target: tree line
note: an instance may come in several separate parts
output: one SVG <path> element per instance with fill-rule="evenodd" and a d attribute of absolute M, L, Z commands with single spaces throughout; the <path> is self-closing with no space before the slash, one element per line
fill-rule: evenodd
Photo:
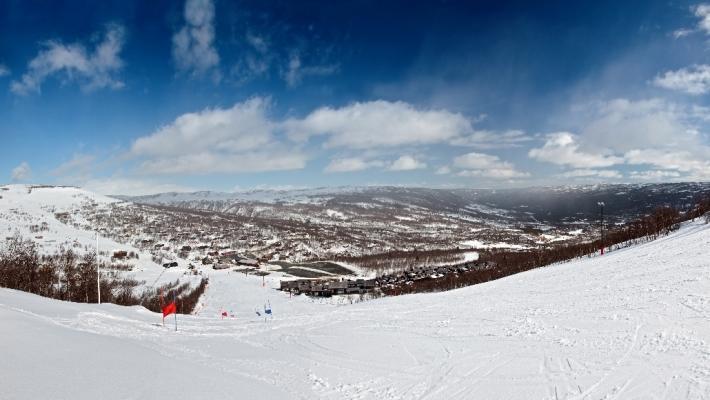
<path fill-rule="evenodd" d="M 382 289 L 386 295 L 397 295 L 424 292 L 434 292 L 454 289 L 485 282 L 533 269 L 586 256 L 590 256 L 601 249 L 602 245 L 607 249 L 614 250 L 654 239 L 678 229 L 682 222 L 702 217 L 710 224 L 710 196 L 705 196 L 697 201 L 696 205 L 684 212 L 669 206 L 660 207 L 651 213 L 621 226 L 605 229 L 604 238 L 582 243 L 556 245 L 521 251 L 505 250 L 493 250 L 480 253 L 479 262 L 489 262 L 493 264 L 493 268 L 482 270 L 473 270 L 436 279 L 430 278 L 414 281 L 404 285 Z"/>
<path fill-rule="evenodd" d="M 40 255 L 36 245 L 32 240 L 17 235 L 7 239 L 0 250 L 0 287 L 14 289 L 60 300 L 88 303 L 98 303 L 98 296 L 96 258 L 95 253 L 78 254 L 71 250 L 61 249 L 58 253 L 51 255 Z M 178 312 L 187 314 L 193 311 L 208 282 L 206 278 L 202 278 L 199 284 L 194 288 L 189 282 L 181 284 L 177 280 L 157 288 L 140 290 L 139 286 L 145 283 L 131 278 L 122 277 L 105 264 L 101 263 L 101 278 L 99 282 L 102 302 L 128 306 L 141 305 L 155 312 L 160 312 L 164 299 L 171 300 L 175 295 Z"/>
<path fill-rule="evenodd" d="M 354 256 L 336 256 L 332 258 L 336 261 L 353 264 L 366 269 L 373 270 L 380 274 L 388 273 L 394 271 L 401 271 L 413 266 L 422 266 L 436 264 L 443 264 L 447 263 L 454 264 L 464 259 L 464 254 L 472 250 L 456 248 L 449 249 L 413 250 L 414 251 L 397 250 L 381 253 L 377 253 Z"/>

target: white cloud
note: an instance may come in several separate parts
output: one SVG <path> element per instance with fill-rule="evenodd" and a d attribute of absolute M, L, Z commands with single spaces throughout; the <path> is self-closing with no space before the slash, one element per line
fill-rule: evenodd
<path fill-rule="evenodd" d="M 581 171 L 564 173 L 560 176 L 574 177 L 573 175 L 618 164 L 637 165 L 645 165 L 660 170 L 676 171 L 688 179 L 709 179 L 710 173 L 710 147 L 707 142 L 707 136 L 703 134 L 703 128 L 709 119 L 706 107 L 696 106 L 682 106 L 659 99 L 649 99 L 633 101 L 626 99 L 616 99 L 606 102 L 596 103 L 577 109 L 590 112 L 586 115 L 576 116 L 581 121 L 580 136 L 565 132 L 548 135 L 545 144 L 540 148 L 531 149 L 528 154 L 531 158 L 556 164 L 576 168 Z M 619 178 L 609 174 L 608 178 Z"/>
<path fill-rule="evenodd" d="M 385 168 L 391 171 L 407 171 L 426 168 L 426 163 L 423 162 L 410 155 L 403 155 L 393 161 L 389 162 L 377 159 L 370 159 L 368 155 L 355 157 L 341 157 L 333 158 L 323 171 L 330 173 L 337 172 L 351 172 L 360 171 L 373 168 Z"/>
<path fill-rule="evenodd" d="M 255 34 L 251 32 L 247 32 L 244 39 L 248 47 L 242 52 L 243 56 L 231 69 L 231 74 L 237 84 L 242 84 L 259 77 L 267 75 L 275 58 L 275 54 L 271 51 L 269 42 L 266 37 Z"/>
<path fill-rule="evenodd" d="M 710 149 L 706 136 L 701 132 L 709 119 L 707 108 L 699 106 L 682 106 L 659 99 L 649 99 L 633 101 L 626 99 L 615 99 L 607 102 L 594 103 L 577 109 L 590 112 L 588 115 L 576 115 L 577 119 L 582 121 L 579 136 L 564 132 L 547 136 L 547 141 L 543 147 L 529 150 L 529 156 L 542 161 L 584 169 L 608 167 L 617 164 L 646 165 L 663 170 L 673 170 L 684 174 L 687 179 L 708 179 L 710 173 Z"/>
<path fill-rule="evenodd" d="M 245 36 L 247 43 L 259 53 L 262 54 L 267 54 L 269 51 L 269 44 L 265 37 L 257 35 L 249 31 Z"/>
<path fill-rule="evenodd" d="M 188 73 L 194 76 L 201 76 L 210 71 L 214 72 L 211 77 L 218 81 L 220 77 L 219 72 L 216 68 L 221 60 L 214 44 L 215 32 L 214 23 L 215 9 L 212 0 L 186 0 L 184 10 L 185 25 L 179 31 L 174 34 L 172 39 L 173 45 L 173 58 L 180 72 Z"/>
<path fill-rule="evenodd" d="M 650 99 L 634 101 L 626 99 L 617 99 L 606 102 L 595 104 L 591 121 L 581 130 L 580 135 L 585 141 L 586 147 L 596 146 L 615 150 L 621 152 L 641 148 L 685 147 L 696 145 L 692 127 L 684 120 L 688 115 L 678 106 L 660 99 Z"/>
<path fill-rule="evenodd" d="M 710 34 L 710 4 L 701 4 L 694 7 L 693 11 L 696 17 L 697 17 L 701 20 L 698 23 L 698 28 L 702 30 L 707 34 Z"/>
<path fill-rule="evenodd" d="M 29 62 L 27 70 L 18 81 L 11 81 L 11 91 L 17 94 L 24 95 L 33 92 L 39 93 L 43 81 L 53 75 L 58 75 L 64 83 L 75 81 L 79 83 L 83 91 L 90 91 L 105 88 L 117 89 L 123 87 L 124 83 L 114 76 L 124 66 L 119 54 L 124 42 L 124 28 L 116 24 L 111 24 L 107 26 L 103 41 L 97 44 L 93 52 L 89 53 L 83 45 L 78 43 L 66 44 L 56 41 L 49 41 L 43 44 L 43 49 Z"/>
<path fill-rule="evenodd" d="M 23 161 L 19 165 L 12 169 L 11 174 L 12 181 L 18 182 L 23 181 L 30 179 L 31 175 L 31 169 L 28 163 Z"/>
<path fill-rule="evenodd" d="M 146 159 L 141 163 L 141 169 L 144 173 L 165 174 L 190 173 L 194 174 L 265 171 L 299 169 L 304 167 L 307 157 L 296 148 L 286 146 L 275 137 L 276 124 L 267 118 L 268 100 L 261 98 L 254 98 L 227 109 L 217 108 L 181 115 L 171 123 L 159 129 L 150 135 L 137 139 L 133 144 L 130 152 L 132 156 Z"/>
<path fill-rule="evenodd" d="M 432 144 L 444 142 L 472 132 L 471 122 L 462 115 L 444 110 L 418 109 L 407 103 L 379 100 L 367 102 L 356 103 L 340 108 L 322 107 L 312 112 L 303 119 L 291 119 L 285 122 L 284 126 L 291 138 L 305 140 L 314 135 L 327 135 L 325 147 L 344 147 L 362 149 L 390 146 Z"/>
<path fill-rule="evenodd" d="M 396 160 L 389 166 L 389 170 L 396 171 L 406 171 L 426 168 L 426 163 L 420 161 L 409 155 L 403 155 Z"/>
<path fill-rule="evenodd" d="M 52 171 L 53 175 L 66 178 L 69 177 L 73 179 L 84 179 L 89 177 L 94 167 L 95 156 L 88 154 L 77 153 L 71 159 L 63 163 Z"/>
<path fill-rule="evenodd" d="M 169 156 L 181 155 L 187 152 L 195 153 L 213 149 L 223 151 L 234 152 L 257 149 L 269 144 L 273 140 L 272 135 L 275 125 L 267 117 L 268 100 L 257 97 L 235 105 L 227 109 L 218 108 L 206 109 L 200 112 L 183 114 L 169 124 L 159 129 L 151 135 L 137 139 L 132 146 L 132 152 L 136 155 Z"/>
<path fill-rule="evenodd" d="M 678 29 L 673 32 L 672 35 L 675 39 L 679 39 L 690 35 L 697 32 L 703 32 L 706 34 L 710 34 L 710 4 L 700 4 L 690 8 L 691 12 L 699 19 L 697 26 L 691 29 L 685 28 Z"/>
<path fill-rule="evenodd" d="M 306 166 L 307 157 L 299 152 L 292 152 L 285 150 L 272 150 L 270 151 L 258 151 L 235 153 L 217 153 L 209 151 L 198 153 L 187 152 L 183 155 L 167 158 L 161 158 L 144 161 L 141 165 L 141 173 L 148 174 L 170 174 L 197 175 L 215 173 L 240 173 L 274 171 L 302 169 Z"/>
<path fill-rule="evenodd" d="M 284 31 L 280 29 L 272 29 L 268 33 L 254 31 L 253 27 L 248 27 L 242 41 L 237 40 L 235 44 L 239 46 L 238 58 L 230 70 L 230 77 L 233 83 L 243 84 L 257 78 L 270 76 L 272 73 L 283 79 L 287 86 L 292 88 L 301 84 L 304 79 L 315 76 L 326 76 L 338 73 L 341 66 L 337 63 L 327 62 L 329 50 L 309 45 L 312 39 L 318 41 L 317 35 L 311 39 L 297 35 L 294 35 L 292 31 Z M 282 46 L 271 46 L 272 41 L 280 43 Z"/>
<path fill-rule="evenodd" d="M 176 184 L 156 182 L 155 181 L 116 177 L 109 177 L 111 178 L 91 179 L 80 185 L 87 190 L 105 195 L 127 195 L 132 196 L 145 195 L 169 192 L 189 192 L 194 191 L 194 189 Z"/>
<path fill-rule="evenodd" d="M 0 64 L 0 77 L 8 76 L 11 73 L 9 69 L 6 65 L 2 64 Z"/>
<path fill-rule="evenodd" d="M 562 174 L 563 177 L 570 178 L 599 178 L 618 179 L 622 178 L 621 172 L 614 170 L 609 170 L 587 169 L 577 169 L 575 170 L 569 171 Z"/>
<path fill-rule="evenodd" d="M 706 152 L 704 156 L 693 153 L 689 151 L 673 151 L 658 149 L 637 149 L 626 152 L 625 157 L 628 163 L 634 165 L 650 165 L 660 169 L 669 170 L 673 170 L 688 173 L 696 177 L 710 177 L 710 152 Z"/>
<path fill-rule="evenodd" d="M 584 168 L 607 167 L 624 162 L 623 158 L 601 153 L 591 153 L 580 150 L 577 137 L 569 132 L 559 132 L 546 135 L 546 141 L 542 148 L 534 148 L 528 151 L 529 157 L 541 161 L 562 165 L 567 165 L 576 168 Z"/>
<path fill-rule="evenodd" d="M 675 30 L 672 34 L 673 37 L 677 39 L 685 37 L 695 32 L 695 30 L 682 28 L 682 29 Z"/>
<path fill-rule="evenodd" d="M 340 66 L 336 65 L 316 65 L 308 66 L 302 65 L 300 54 L 298 52 L 294 52 L 290 55 L 288 63 L 285 69 L 282 73 L 283 78 L 289 87 L 294 87 L 300 84 L 304 77 L 311 76 L 324 76 L 333 74 L 337 72 Z"/>
<path fill-rule="evenodd" d="M 661 75 L 656 77 L 653 82 L 657 86 L 672 90 L 681 91 L 689 94 L 696 95 L 704 94 L 710 91 L 710 65 L 694 65 L 690 67 L 684 68 L 674 71 L 668 71 Z"/>
<path fill-rule="evenodd" d="M 650 181 L 665 181 L 669 179 L 680 178 L 681 174 L 675 171 L 651 170 L 645 171 L 631 171 L 629 175 L 631 179 L 637 180 Z"/>
<path fill-rule="evenodd" d="M 456 175 L 463 177 L 477 177 L 493 179 L 502 179 L 509 180 L 513 179 L 529 177 L 530 175 L 529 173 L 525 173 L 508 168 L 491 168 L 493 169 L 481 170 L 467 170 L 461 171 Z"/>
<path fill-rule="evenodd" d="M 242 192 L 263 191 L 282 191 L 303 190 L 312 188 L 311 186 L 297 185 L 286 184 L 282 185 L 263 184 L 260 184 L 249 187 L 242 187 L 238 185 L 232 188 L 231 192 L 236 193 Z"/>
<path fill-rule="evenodd" d="M 448 166 L 442 166 L 438 168 L 437 168 L 435 172 L 435 174 L 439 175 L 443 175 L 450 174 L 451 172 L 451 168 Z"/>
<path fill-rule="evenodd" d="M 471 152 L 454 158 L 453 166 L 461 170 L 457 174 L 458 176 L 469 177 L 478 177 L 498 179 L 511 179 L 528 177 L 530 174 L 525 172 L 517 171 L 511 163 L 500 160 L 497 156 L 481 153 Z"/>
<path fill-rule="evenodd" d="M 330 173 L 339 172 L 354 172 L 376 167 L 381 167 L 385 164 L 378 160 L 368 160 L 358 157 L 347 157 L 343 158 L 338 158 L 334 159 L 326 166 L 325 171 Z"/>
<path fill-rule="evenodd" d="M 485 130 L 478 130 L 466 136 L 458 137 L 454 138 L 450 143 L 457 146 L 467 146 L 485 149 L 519 147 L 532 140 L 532 137 L 520 130 L 511 130 L 500 132 Z"/>

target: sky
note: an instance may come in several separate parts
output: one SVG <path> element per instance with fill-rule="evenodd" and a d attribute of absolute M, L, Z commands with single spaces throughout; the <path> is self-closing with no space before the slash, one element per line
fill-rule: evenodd
<path fill-rule="evenodd" d="M 435 187 L 508 187 L 710 180 L 710 4 L 679 1 L 508 1 L 348 1 L 238 1 L 216 0 L 156 1 L 74 1 L 0 0 L 0 183 L 73 184 L 105 194 L 137 195 L 170 191 L 280 189 L 332 186 L 393 185 Z"/>

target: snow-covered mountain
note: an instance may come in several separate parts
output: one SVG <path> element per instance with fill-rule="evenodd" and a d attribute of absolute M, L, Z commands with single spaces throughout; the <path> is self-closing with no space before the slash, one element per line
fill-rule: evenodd
<path fill-rule="evenodd" d="M 0 378 L 0 397 L 10 399 L 38 398 L 107 399 L 144 398 L 199 398 L 222 399 L 244 398 L 405 399 L 574 399 L 649 398 L 692 399 L 710 398 L 710 264 L 706 261 L 710 244 L 710 225 L 700 221 L 686 223 L 677 231 L 658 240 L 595 257 L 542 268 L 479 285 L 443 293 L 401 296 L 345 305 L 323 304 L 272 290 L 277 280 L 267 276 L 264 287 L 260 278 L 221 271 L 213 272 L 198 315 L 178 317 L 178 332 L 174 331 L 172 318 L 162 327 L 160 316 L 140 308 L 64 303 L 10 290 L 0 289 Z M 254 312 L 269 303 L 275 313 L 266 321 Z M 226 310 L 235 317 L 221 319 L 219 311 Z"/>
<path fill-rule="evenodd" d="M 14 185 L 0 187 L 0 228 L 8 237 L 18 233 L 35 241 L 46 254 L 64 248 L 93 252 L 95 232 L 100 234 L 99 244 L 106 257 L 114 249 L 139 254 L 134 270 L 149 275 L 145 279 L 151 282 L 161 270 L 157 263 L 176 260 L 184 273 L 190 264 L 199 265 L 211 253 L 230 249 L 242 255 L 267 261 L 292 262 L 337 260 L 363 267 L 383 264 L 365 258 L 374 255 L 387 259 L 391 253 L 425 250 L 442 251 L 438 259 L 419 259 L 415 256 L 398 264 L 405 265 L 452 262 L 465 259 L 465 251 L 494 248 L 526 249 L 553 243 L 586 241 L 598 234 L 598 201 L 605 201 L 606 223 L 614 225 L 668 204 L 683 208 L 710 189 L 710 184 L 681 183 L 652 185 L 615 185 L 497 190 L 403 188 L 399 187 L 322 188 L 285 191 L 255 191 L 235 194 L 208 192 L 157 195 L 119 201 L 75 188 Z"/>
<path fill-rule="evenodd" d="M 368 205 L 372 208 L 388 205 L 421 208 L 433 213 L 465 213 L 474 217 L 494 219 L 514 217 L 519 220 L 534 219 L 551 223 L 572 219 L 595 218 L 598 214 L 597 201 L 603 201 L 607 204 L 606 215 L 612 218 L 631 218 L 661 205 L 685 206 L 692 205 L 699 194 L 710 192 L 710 183 L 691 183 L 638 184 L 615 184 L 507 189 L 438 189 L 383 186 L 322 188 L 289 190 L 258 190 L 228 193 L 222 192 L 166 193 L 136 197 L 122 196 L 118 198 L 139 203 L 235 213 L 243 212 L 245 207 L 256 204 L 266 208 L 273 208 L 278 205 L 284 208 L 306 204 L 319 208 L 331 208 L 357 211 L 358 206 Z"/>

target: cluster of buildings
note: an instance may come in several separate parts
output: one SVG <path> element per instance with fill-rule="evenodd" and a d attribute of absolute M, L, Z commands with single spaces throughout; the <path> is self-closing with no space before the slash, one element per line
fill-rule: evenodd
<path fill-rule="evenodd" d="M 468 271 L 492 269 L 495 265 L 491 262 L 474 261 L 460 264 L 441 266 L 433 266 L 411 267 L 405 270 L 380 276 L 376 279 L 378 286 L 387 287 L 393 287 L 412 284 L 415 281 L 426 279 L 436 279 L 468 272 Z"/>
<path fill-rule="evenodd" d="M 272 260 L 297 259 L 309 259 L 317 256 L 313 247 L 304 243 L 312 244 L 311 232 L 298 229 L 298 223 L 293 226 L 267 226 L 248 223 L 231 221 L 224 218 L 217 218 L 211 213 L 192 213 L 163 209 L 159 210 L 143 205 L 133 205 L 126 207 L 111 204 L 108 210 L 104 209 L 88 212 L 91 224 L 81 228 L 93 230 L 92 226 L 99 226 L 98 231 L 105 237 L 110 237 L 120 243 L 130 244 L 143 251 L 150 252 L 159 263 L 161 259 L 182 259 L 195 264 L 206 264 L 205 257 L 209 259 L 209 264 L 230 264 L 256 266 L 250 260 L 261 262 Z M 230 249 L 240 249 L 243 253 L 242 260 L 227 259 L 233 256 Z"/>
<path fill-rule="evenodd" d="M 412 267 L 406 270 L 380 276 L 373 279 L 360 278 L 356 279 L 311 279 L 281 280 L 280 285 L 280 290 L 298 294 L 304 294 L 317 297 L 329 297 L 335 295 L 360 294 L 373 292 L 381 288 L 387 288 L 408 285 L 416 281 L 424 279 L 437 279 L 460 274 L 470 271 L 492 269 L 495 265 L 491 262 L 480 262 L 476 261 L 456 265 L 423 267 Z"/>
<path fill-rule="evenodd" d="M 309 279 L 287 280 L 282 280 L 280 284 L 280 290 L 290 292 L 296 294 L 304 294 L 317 297 L 329 297 L 333 295 L 362 294 L 372 292 L 376 289 L 376 283 L 375 279 L 368 279 L 360 278 L 358 279 L 341 279 L 337 280 L 329 279 Z"/>
<path fill-rule="evenodd" d="M 297 294 L 304 294 L 317 297 L 329 297 L 334 295 L 371 293 L 382 288 L 389 288 L 413 284 L 416 281 L 424 279 L 437 279 L 465 273 L 469 271 L 479 271 L 491 269 L 495 266 L 492 262 L 483 262 L 476 261 L 461 264 L 432 267 L 412 267 L 406 270 L 380 276 L 373 279 L 308 279 L 282 280 L 280 290 Z"/>

